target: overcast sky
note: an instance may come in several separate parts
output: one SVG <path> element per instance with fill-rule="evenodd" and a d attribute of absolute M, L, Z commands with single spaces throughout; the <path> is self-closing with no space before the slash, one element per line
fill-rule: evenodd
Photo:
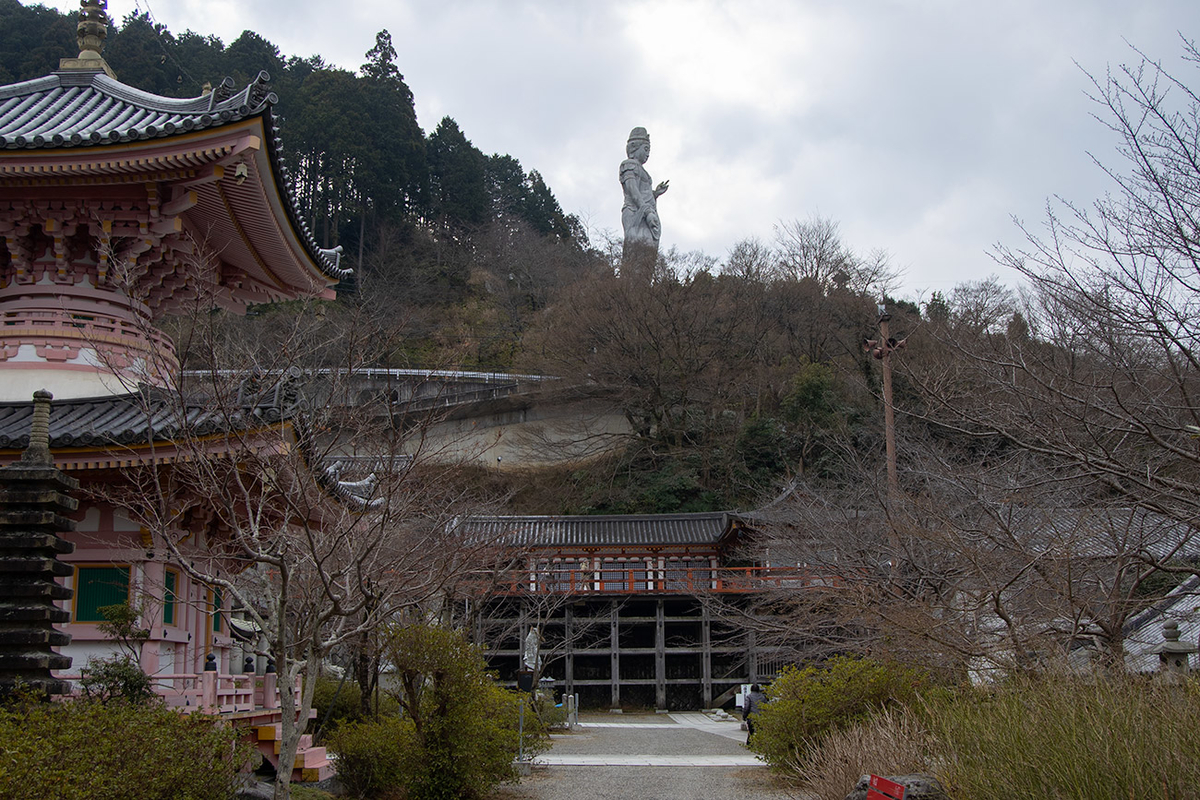
<path fill-rule="evenodd" d="M 1088 202 L 1108 187 L 1088 152 L 1113 163 L 1114 137 L 1091 117 L 1088 77 L 1136 60 L 1131 43 L 1194 82 L 1195 67 L 1182 65 L 1179 35 L 1200 36 L 1200 4 L 1193 0 L 895 0 L 739 0 L 730 3 L 699 0 L 290 0 L 109 0 L 110 13 L 117 21 L 137 6 L 176 33 L 189 29 L 231 42 L 245 29 L 255 30 L 289 55 L 321 55 L 329 63 L 357 69 L 381 28 L 389 29 L 426 133 L 449 114 L 484 153 L 509 153 L 543 174 L 567 212 L 578 214 L 593 233 L 620 234 L 621 191 L 616 174 L 631 127 L 647 127 L 654 149 L 646 167 L 655 181 L 670 179 L 670 191 L 659 200 L 664 245 L 722 257 L 743 237 L 771 240 L 776 223 L 817 214 L 838 221 L 847 244 L 862 252 L 883 248 L 905 272 L 903 295 L 913 297 L 993 274 L 1011 280 L 988 256 L 994 243 L 1020 241 L 1011 217 L 1037 223 L 1050 195 Z M 59 9 L 77 9 L 75 0 L 54 0 Z"/>

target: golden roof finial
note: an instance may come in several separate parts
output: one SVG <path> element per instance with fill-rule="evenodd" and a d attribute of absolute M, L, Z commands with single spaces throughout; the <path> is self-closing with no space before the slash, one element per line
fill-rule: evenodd
<path fill-rule="evenodd" d="M 107 34 L 108 24 L 107 10 L 107 0 L 81 0 L 81 5 L 77 30 L 77 42 L 80 50 L 79 59 L 101 58 Z"/>
<path fill-rule="evenodd" d="M 77 43 L 80 51 L 78 57 L 60 59 L 60 70 L 75 71 L 102 71 L 110 77 L 116 77 L 101 55 L 106 40 L 109 20 L 107 14 L 107 0 L 81 0 L 77 30 Z"/>

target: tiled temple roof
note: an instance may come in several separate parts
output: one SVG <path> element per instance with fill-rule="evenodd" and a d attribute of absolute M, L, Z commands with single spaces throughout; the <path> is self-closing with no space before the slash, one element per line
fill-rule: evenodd
<path fill-rule="evenodd" d="M 300 233 L 312 259 L 331 279 L 342 280 L 353 271 L 340 267 L 340 249 L 321 249 L 295 203 L 294 189 L 282 159 L 272 106 L 279 98 L 268 89 L 269 75 L 261 71 L 250 84 L 235 93 L 232 78 L 227 78 L 209 94 L 189 99 L 166 98 L 125 85 L 99 71 L 65 70 L 32 80 L 0 87 L 0 158 L 13 151 L 51 151 L 167 139 L 173 136 L 219 127 L 255 116 L 262 116 L 271 166 L 279 186 L 287 188 L 284 206 L 294 228 Z"/>
<path fill-rule="evenodd" d="M 186 437 L 193 440 L 229 431 L 245 431 L 272 425 L 285 420 L 298 421 L 300 407 L 293 374 L 265 386 L 246 381 L 233 408 L 203 402 L 203 398 L 195 398 L 181 407 L 177 398 L 152 388 L 119 396 L 55 401 L 50 412 L 49 444 L 52 449 L 77 448 L 118 452 L 153 443 L 171 443 Z M 314 474 L 318 482 L 340 501 L 360 510 L 372 508 L 382 502 L 377 493 L 377 479 L 373 470 L 354 480 L 343 480 L 343 470 L 357 473 L 363 471 L 347 465 L 357 459 L 335 456 L 314 464 Z M 28 402 L 0 403 L 0 450 L 24 450 L 29 444 L 35 404 Z"/>
<path fill-rule="evenodd" d="M 245 88 L 235 94 L 232 79 L 228 78 L 208 95 L 187 99 L 166 98 L 125 85 L 100 72 L 62 71 L 37 79 L 0 87 L 0 147 L 7 149 L 71 147 L 122 143 L 157 138 L 221 125 L 260 113 L 278 99 L 267 87 L 269 76 L 263 71 Z"/>
<path fill-rule="evenodd" d="M 473 536 L 517 547 L 581 548 L 635 546 L 640 547 L 663 546 L 718 546 L 739 520 L 728 512 L 708 513 L 589 516 L 515 516 L 471 517 L 460 522 Z"/>
<path fill-rule="evenodd" d="M 148 390 L 118 396 L 54 401 L 50 418 L 50 447 L 55 448 L 82 447 L 118 447 L 170 441 L 185 433 L 191 436 L 204 436 L 232 429 L 246 429 L 278 422 L 288 415 L 289 409 L 274 403 L 260 403 L 233 414 L 222 408 L 198 402 L 189 403 L 181 408 L 177 401 L 156 390 Z M 0 403 L 0 449 L 22 449 L 27 446 L 34 405 L 29 402 Z"/>

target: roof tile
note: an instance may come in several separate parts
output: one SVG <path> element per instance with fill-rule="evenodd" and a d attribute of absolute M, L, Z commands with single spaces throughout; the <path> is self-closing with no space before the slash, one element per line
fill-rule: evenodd
<path fill-rule="evenodd" d="M 513 516 L 471 517 L 461 523 L 472 536 L 520 547 L 603 547 L 626 546 L 717 545 L 732 525 L 732 516 L 727 512 L 710 512 L 706 513 L 655 515 L 565 516 Z"/>

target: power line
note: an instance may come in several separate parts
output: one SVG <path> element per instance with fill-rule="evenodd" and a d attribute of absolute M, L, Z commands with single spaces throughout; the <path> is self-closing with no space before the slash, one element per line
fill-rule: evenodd
<path fill-rule="evenodd" d="M 147 0 L 134 0 L 135 12 L 143 14 L 147 18 L 164 57 L 164 61 L 168 59 L 190 83 L 196 86 L 201 85 L 179 61 L 167 47 L 160 29 L 160 24 L 157 20 Z M 166 25 L 161 25 L 162 30 L 166 30 Z"/>

